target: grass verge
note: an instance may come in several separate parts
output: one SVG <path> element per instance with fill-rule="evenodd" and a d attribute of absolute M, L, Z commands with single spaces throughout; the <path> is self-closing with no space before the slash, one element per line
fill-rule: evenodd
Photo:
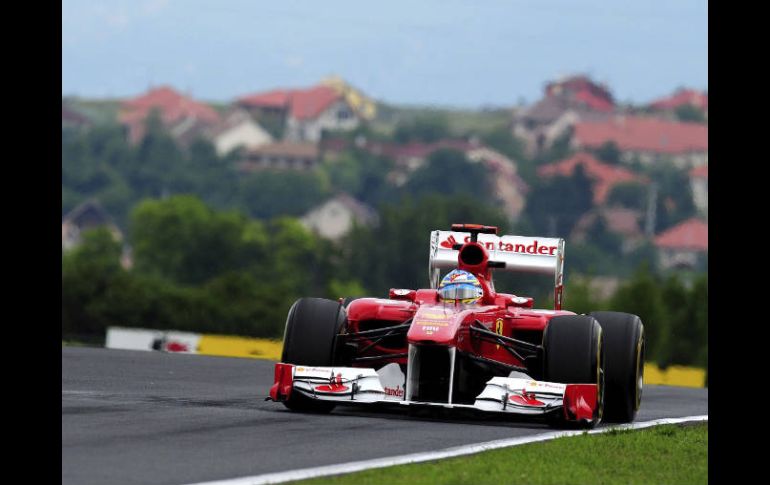
<path fill-rule="evenodd" d="M 683 425 L 664 425 L 642 430 L 611 431 L 607 433 L 560 438 L 551 441 L 490 451 L 473 455 L 432 462 L 391 467 L 332 477 L 327 477 L 290 483 L 305 485 L 429 484 L 444 485 L 477 484 L 560 484 L 704 484 L 708 482 L 708 423 Z"/>

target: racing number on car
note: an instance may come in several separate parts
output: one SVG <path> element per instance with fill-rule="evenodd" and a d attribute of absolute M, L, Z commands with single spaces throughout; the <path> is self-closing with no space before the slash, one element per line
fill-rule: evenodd
<path fill-rule="evenodd" d="M 495 322 L 495 333 L 502 336 L 503 334 L 503 319 L 501 318 L 497 318 Z M 500 348 L 500 343 L 496 344 L 496 349 Z"/>

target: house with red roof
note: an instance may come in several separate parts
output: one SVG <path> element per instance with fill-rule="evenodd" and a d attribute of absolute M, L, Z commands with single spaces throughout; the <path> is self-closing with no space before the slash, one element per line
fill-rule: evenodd
<path fill-rule="evenodd" d="M 572 149 L 597 149 L 608 142 L 614 142 L 621 151 L 621 160 L 628 163 L 638 159 L 643 165 L 669 160 L 682 169 L 708 165 L 708 125 L 696 123 L 687 123 L 651 117 L 618 115 L 607 121 L 580 121 L 575 124 L 571 142 Z"/>
<path fill-rule="evenodd" d="M 537 174 L 541 177 L 563 176 L 568 177 L 572 176 L 576 167 L 581 164 L 586 174 L 593 182 L 593 201 L 595 205 L 604 205 L 611 190 L 616 184 L 630 182 L 644 184 L 648 183 L 648 179 L 633 172 L 623 167 L 615 166 L 600 161 L 590 154 L 585 152 L 580 152 L 566 159 L 539 167 Z"/>
<path fill-rule="evenodd" d="M 323 130 L 351 130 L 356 128 L 360 122 L 358 116 L 344 95 L 332 87 L 324 85 L 320 85 L 304 89 L 288 89 L 276 90 L 244 96 L 235 101 L 238 105 L 252 112 L 258 117 L 268 117 L 281 120 L 285 124 L 284 139 L 288 141 L 305 141 L 316 142 L 320 140 Z"/>
<path fill-rule="evenodd" d="M 146 94 L 126 100 L 122 103 L 118 118 L 121 123 L 127 128 L 130 142 L 137 143 L 144 137 L 146 126 L 146 121 L 153 111 L 158 112 L 161 122 L 177 140 L 186 141 L 195 137 L 190 134 L 201 134 L 207 128 L 217 124 L 221 121 L 219 113 L 211 107 L 180 93 L 168 85 L 150 89 Z"/>
<path fill-rule="evenodd" d="M 693 169 L 689 172 L 691 188 L 693 196 L 693 201 L 696 207 L 701 213 L 703 215 L 707 216 L 708 212 L 708 166 L 701 166 Z"/>
<path fill-rule="evenodd" d="M 566 95 L 572 99 L 576 104 L 581 104 L 594 111 L 612 112 L 616 106 L 612 95 L 607 86 L 595 82 L 585 75 L 570 75 L 553 82 L 546 84 L 545 93 L 548 97 Z"/>
<path fill-rule="evenodd" d="M 650 103 L 650 108 L 657 111 L 668 112 L 672 112 L 681 107 L 686 105 L 690 105 L 702 111 L 707 119 L 708 115 L 708 97 L 707 93 L 691 89 L 681 89 L 669 96 L 657 99 Z"/>
<path fill-rule="evenodd" d="M 571 127 L 580 120 L 601 121 L 608 119 L 616 110 L 614 98 L 607 87 L 595 82 L 583 75 L 566 77 L 549 83 L 545 86 L 543 98 L 514 117 L 512 128 L 513 135 L 525 140 L 528 155 L 535 155 L 549 148 L 560 137 L 566 134 Z"/>
<path fill-rule="evenodd" d="M 695 269 L 702 266 L 702 263 L 708 252 L 708 224 L 697 218 L 691 218 L 664 231 L 655 237 L 654 244 L 658 250 L 659 258 L 659 264 L 662 269 L 678 268 L 683 269 Z"/>

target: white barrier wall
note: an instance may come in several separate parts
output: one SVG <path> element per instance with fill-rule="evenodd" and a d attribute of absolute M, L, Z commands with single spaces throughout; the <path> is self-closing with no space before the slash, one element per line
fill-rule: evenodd
<path fill-rule="evenodd" d="M 183 353 L 197 353 L 201 335 L 193 333 L 172 331 L 163 331 L 133 328 L 109 327 L 107 330 L 105 348 L 139 350 L 158 350 Z"/>

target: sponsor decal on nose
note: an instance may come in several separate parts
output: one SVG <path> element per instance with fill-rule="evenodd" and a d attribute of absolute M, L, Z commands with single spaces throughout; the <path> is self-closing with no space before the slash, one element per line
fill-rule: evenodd
<path fill-rule="evenodd" d="M 517 404 L 529 406 L 544 406 L 546 404 L 536 399 L 534 393 L 527 393 L 525 392 L 520 395 L 513 395 L 509 397 L 509 400 Z"/>
<path fill-rule="evenodd" d="M 332 375 L 330 379 L 330 383 L 327 385 L 323 385 L 315 386 L 315 390 L 322 392 L 326 392 L 337 393 L 345 392 L 349 387 L 342 384 L 341 373 L 337 373 L 336 377 Z"/>

